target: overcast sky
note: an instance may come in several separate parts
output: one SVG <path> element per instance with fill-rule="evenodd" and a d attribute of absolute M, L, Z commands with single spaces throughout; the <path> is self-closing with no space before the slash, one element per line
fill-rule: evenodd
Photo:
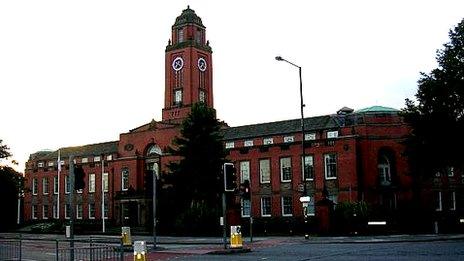
<path fill-rule="evenodd" d="M 1 102 L 0 139 L 10 146 L 21 172 L 30 154 L 40 150 L 118 140 L 120 134 L 155 119 L 161 121 L 161 110 L 164 105 L 164 52 L 175 18 L 189 5 L 201 17 L 206 28 L 206 36 L 213 49 L 213 65 L 214 101 L 218 117 L 232 126 L 299 118 L 299 93 L 298 70 L 288 64 L 275 61 L 274 56 L 280 55 L 302 67 L 305 108 L 305 116 L 314 116 L 334 113 L 343 106 L 359 109 L 374 105 L 381 105 L 401 109 L 404 105 L 404 98 L 414 98 L 420 71 L 427 72 L 436 67 L 435 51 L 448 41 L 448 33 L 464 16 L 464 1 L 390 1 L 239 1 L 97 1 L 28 1 L 2 0 L 0 4 L 0 98 Z"/>

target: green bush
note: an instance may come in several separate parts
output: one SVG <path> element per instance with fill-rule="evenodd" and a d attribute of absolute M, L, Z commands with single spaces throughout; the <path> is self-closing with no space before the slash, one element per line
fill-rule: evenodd
<path fill-rule="evenodd" d="M 366 202 L 362 201 L 358 202 L 348 202 L 344 201 L 337 204 L 334 212 L 333 221 L 334 226 L 333 227 L 335 233 L 350 234 L 364 232 L 368 220 L 370 209 Z"/>

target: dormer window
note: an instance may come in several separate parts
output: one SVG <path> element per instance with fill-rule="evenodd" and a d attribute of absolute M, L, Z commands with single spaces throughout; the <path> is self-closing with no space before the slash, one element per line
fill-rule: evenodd
<path fill-rule="evenodd" d="M 294 142 L 294 136 L 285 136 L 284 139 L 284 143 L 289 143 Z"/>
<path fill-rule="evenodd" d="M 328 139 L 333 138 L 337 138 L 338 136 L 338 131 L 328 131 L 327 133 L 327 137 Z"/>
<path fill-rule="evenodd" d="M 273 138 L 264 138 L 263 141 L 264 146 L 265 145 L 269 145 L 273 144 Z"/>
<path fill-rule="evenodd" d="M 225 147 L 227 149 L 228 149 L 234 148 L 234 142 L 233 141 L 231 142 L 226 142 Z"/>
<path fill-rule="evenodd" d="M 249 147 L 253 146 L 253 140 L 245 140 L 244 143 L 244 147 Z"/>
<path fill-rule="evenodd" d="M 308 133 L 307 135 L 306 133 L 304 139 L 307 140 L 316 140 L 316 133 Z"/>

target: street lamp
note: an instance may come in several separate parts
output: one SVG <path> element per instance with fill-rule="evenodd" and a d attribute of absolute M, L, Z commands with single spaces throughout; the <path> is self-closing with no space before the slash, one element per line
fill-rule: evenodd
<path fill-rule="evenodd" d="M 157 206 L 156 202 L 157 198 L 157 181 L 159 169 L 159 166 L 157 162 L 156 162 L 154 163 L 153 164 L 153 193 L 152 197 L 153 201 L 153 250 L 156 250 L 157 246 L 156 226 L 157 224 L 157 214 L 156 210 Z"/>
<path fill-rule="evenodd" d="M 305 164 L 304 166 L 305 157 L 304 138 L 305 140 L 304 125 L 304 109 L 305 105 L 303 101 L 302 82 L 302 67 L 299 66 L 285 59 L 280 56 L 277 56 L 274 58 L 278 61 L 283 61 L 288 63 L 295 67 L 297 67 L 299 71 L 300 92 L 300 100 L 301 120 L 301 132 L 302 136 L 301 141 L 302 159 L 303 171 L 302 176 L 303 174 L 304 187 L 303 192 L 303 196 L 307 196 L 306 180 L 305 173 Z"/>
<path fill-rule="evenodd" d="M 301 136 L 302 134 L 301 140 L 302 160 L 302 164 L 303 188 L 303 194 L 300 200 L 302 203 L 304 207 L 305 212 L 304 215 L 304 221 L 306 226 L 307 220 L 307 206 L 309 202 L 309 198 L 307 192 L 305 172 L 305 151 L 304 142 L 305 138 L 304 125 L 304 109 L 305 105 L 303 101 L 302 77 L 302 67 L 295 64 L 285 59 L 280 56 L 276 56 L 275 59 L 278 61 L 282 61 L 286 62 L 291 65 L 298 68 L 299 72 L 300 94 L 300 99 L 301 121 Z M 308 233 L 305 233 L 305 238 L 309 237 Z"/>

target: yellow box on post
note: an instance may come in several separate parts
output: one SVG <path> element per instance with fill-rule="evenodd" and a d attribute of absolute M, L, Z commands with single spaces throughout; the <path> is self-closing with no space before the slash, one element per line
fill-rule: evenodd
<path fill-rule="evenodd" d="M 241 226 L 231 226 L 230 246 L 230 248 L 242 248 L 243 246 L 243 242 L 241 232 Z"/>
<path fill-rule="evenodd" d="M 134 252 L 134 261 L 146 261 L 146 252 L 147 254 L 146 242 L 144 241 L 134 241 L 134 246 L 133 244 Z"/>
<path fill-rule="evenodd" d="M 122 227 L 122 235 L 121 233 L 122 238 L 122 242 L 123 246 L 132 246 L 132 242 L 131 237 L 130 227 Z"/>

